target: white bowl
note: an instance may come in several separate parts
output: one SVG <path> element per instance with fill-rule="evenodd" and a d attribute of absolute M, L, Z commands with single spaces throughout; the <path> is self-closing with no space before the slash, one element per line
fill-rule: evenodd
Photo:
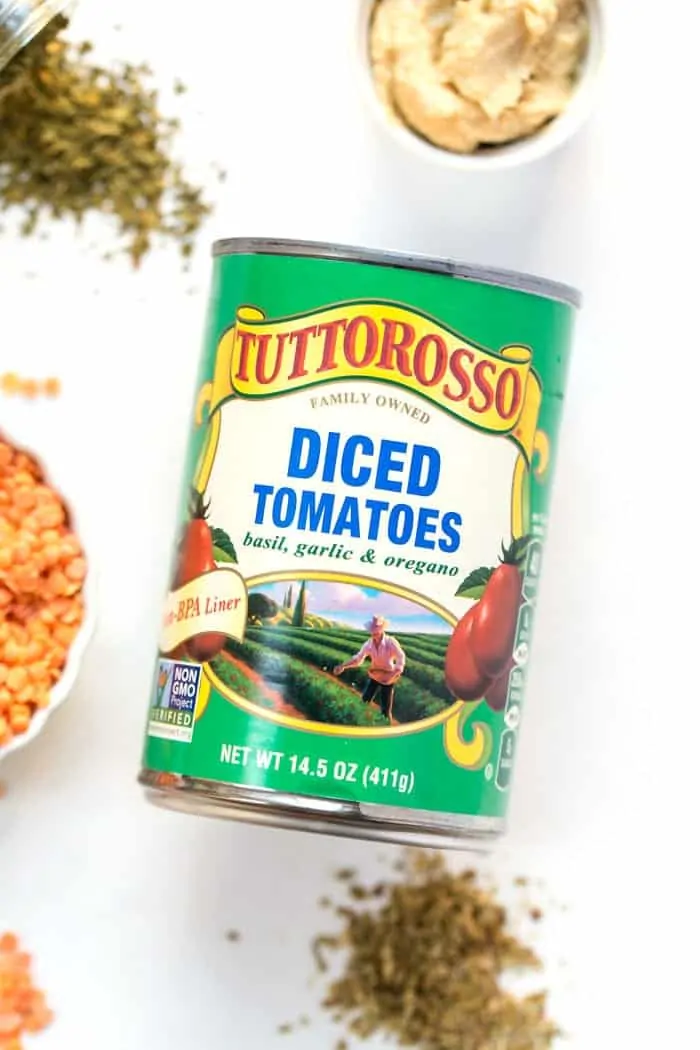
<path fill-rule="evenodd" d="M 542 158 L 556 150 L 573 137 L 590 116 L 595 104 L 602 66 L 604 29 L 601 0 L 586 0 L 590 26 L 589 45 L 574 94 L 565 111 L 531 136 L 500 146 L 488 147 L 471 154 L 460 154 L 433 145 L 389 113 L 380 98 L 376 89 L 372 70 L 369 44 L 371 19 L 378 0 L 360 0 L 359 39 L 359 55 L 363 94 L 380 125 L 391 134 L 398 143 L 416 156 L 448 168 L 472 172 L 487 172 L 520 166 Z"/>
<path fill-rule="evenodd" d="M 10 742 L 0 746 L 0 762 L 10 754 L 19 750 L 35 739 L 43 730 L 52 713 L 66 700 L 76 680 L 83 657 L 95 628 L 96 588 L 96 578 L 88 547 L 81 529 L 81 519 L 71 500 L 70 470 L 58 462 L 54 463 L 51 458 L 35 447 L 34 441 L 25 439 L 21 427 L 12 430 L 0 424 L 0 439 L 32 456 L 39 464 L 46 480 L 60 495 L 68 511 L 72 530 L 77 534 L 84 548 L 87 564 L 87 574 L 83 585 L 84 617 L 81 627 L 70 648 L 65 666 L 60 677 L 51 690 L 48 707 L 36 711 L 26 732 L 12 738 Z M 40 405 L 31 406 L 40 413 Z"/>

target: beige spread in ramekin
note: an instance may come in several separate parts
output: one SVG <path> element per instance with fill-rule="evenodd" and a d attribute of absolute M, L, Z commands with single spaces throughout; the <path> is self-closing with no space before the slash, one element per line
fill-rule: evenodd
<path fill-rule="evenodd" d="M 370 51 L 373 75 L 380 97 L 393 116 L 436 146 L 458 153 L 472 153 L 482 146 L 502 144 L 528 137 L 565 110 L 572 97 L 588 45 L 588 21 L 585 0 L 378 0 L 370 28 Z"/>

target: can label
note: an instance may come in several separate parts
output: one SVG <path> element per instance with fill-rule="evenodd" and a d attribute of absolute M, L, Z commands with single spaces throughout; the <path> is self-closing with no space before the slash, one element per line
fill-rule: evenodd
<path fill-rule="evenodd" d="M 504 816 L 524 696 L 574 307 L 533 294 L 446 276 L 356 262 L 263 255 L 229 255 L 215 260 L 215 281 L 181 503 L 181 515 L 148 720 L 144 764 L 149 770 L 281 792 L 485 818 Z"/>

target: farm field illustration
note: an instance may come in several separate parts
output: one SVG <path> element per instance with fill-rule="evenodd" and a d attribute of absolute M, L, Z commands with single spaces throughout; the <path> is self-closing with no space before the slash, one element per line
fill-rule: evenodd
<path fill-rule="evenodd" d="M 326 724 L 383 728 L 416 722 L 440 714 L 455 703 L 444 681 L 445 655 L 452 631 L 448 622 L 406 598 L 350 583 L 299 580 L 263 584 L 251 588 L 246 636 L 244 642 L 227 641 L 224 650 L 210 663 L 214 675 L 228 688 L 249 702 L 280 714 Z M 391 718 L 384 717 L 378 701 L 364 702 L 362 695 L 368 680 L 369 662 L 338 672 L 338 668 L 352 659 L 369 639 L 368 625 L 377 616 L 387 619 L 386 634 L 396 642 L 405 655 L 405 669 L 395 685 Z"/>

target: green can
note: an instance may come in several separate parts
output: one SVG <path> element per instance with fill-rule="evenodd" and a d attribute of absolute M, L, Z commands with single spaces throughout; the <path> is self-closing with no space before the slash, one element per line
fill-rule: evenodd
<path fill-rule="evenodd" d="M 178 531 L 150 701 L 140 780 L 152 801 L 172 809 L 357 837 L 442 847 L 487 848 L 503 832 L 528 671 L 558 435 L 578 294 L 568 287 L 540 279 L 433 259 L 308 242 L 239 239 L 215 244 L 213 286 L 180 503 Z"/>

